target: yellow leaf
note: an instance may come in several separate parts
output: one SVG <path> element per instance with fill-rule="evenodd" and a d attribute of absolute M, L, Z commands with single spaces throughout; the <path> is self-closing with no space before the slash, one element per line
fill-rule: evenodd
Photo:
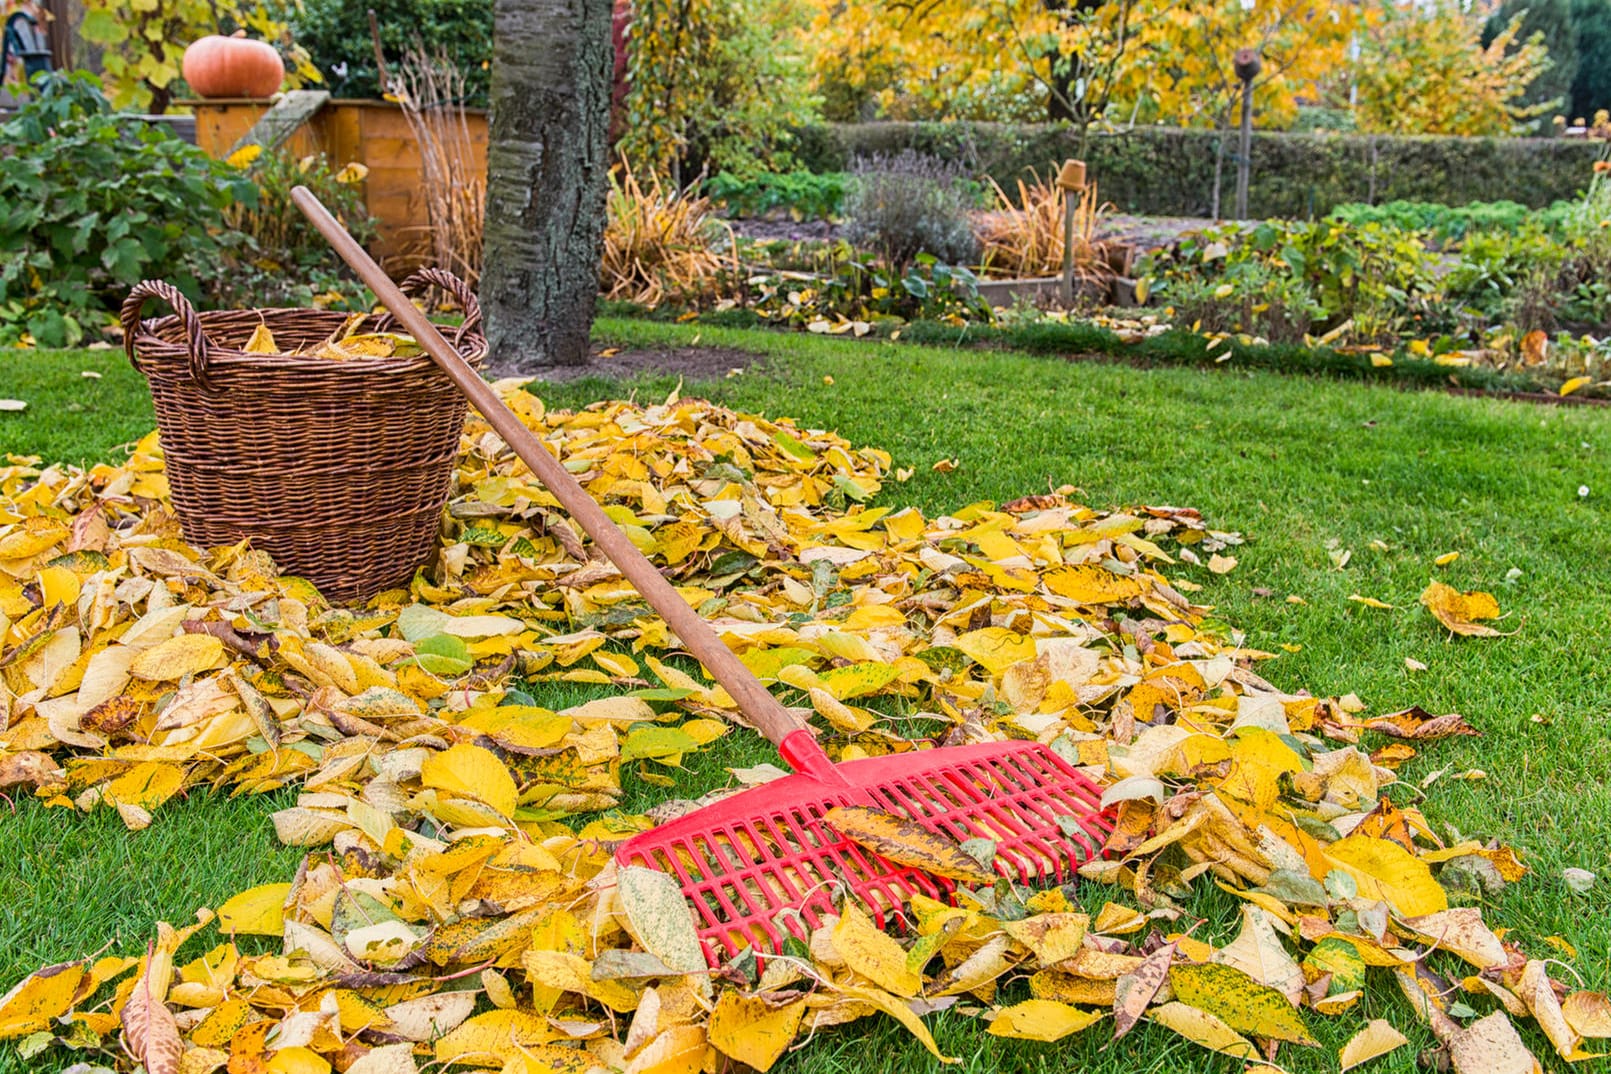
<path fill-rule="evenodd" d="M 1582 1037 L 1598 1039 L 1611 1037 L 1611 1002 L 1605 993 L 1580 990 L 1567 995 L 1561 1003 L 1564 1017 L 1572 1029 Z"/>
<path fill-rule="evenodd" d="M 556 1038 L 557 1034 L 549 1025 L 547 1020 L 528 1011 L 496 1009 L 471 1017 L 434 1043 L 434 1058 L 440 1064 L 459 1063 L 481 1065 L 501 1064 L 514 1056 L 540 1048 Z M 576 1055 L 567 1049 L 555 1049 Z"/>
<path fill-rule="evenodd" d="M 1210 1050 L 1241 1059 L 1256 1059 L 1260 1054 L 1253 1044 L 1215 1015 L 1181 1002 L 1169 1002 L 1153 1008 L 1147 1013 L 1149 1019 L 1172 1030 L 1188 1040 Z"/>
<path fill-rule="evenodd" d="M 669 874 L 638 866 L 622 866 L 617 873 L 617 894 L 632 932 L 645 949 L 656 956 L 667 966 L 680 973 L 702 973 L 706 968 L 706 961 L 701 948 L 693 915 L 676 879 Z M 708 989 L 708 978 L 701 976 L 701 980 Z"/>
<path fill-rule="evenodd" d="M 1175 965 L 1170 968 L 1168 978 L 1177 1000 L 1223 1021 L 1231 1029 L 1261 1037 L 1303 1044 L 1316 1044 L 1296 1009 L 1280 991 L 1257 982 L 1241 969 L 1232 966 L 1209 963 Z"/>
<path fill-rule="evenodd" d="M 1436 947 L 1453 952 L 1480 970 L 1502 967 L 1508 963 L 1509 956 L 1500 939 L 1486 925 L 1478 907 L 1457 907 L 1421 917 L 1405 917 L 1402 922 L 1418 936 Z"/>
<path fill-rule="evenodd" d="M 444 751 L 430 755 L 421 765 L 420 780 L 424 786 L 481 801 L 505 817 L 512 815 L 517 805 L 517 789 L 513 778 L 502 761 L 490 750 L 468 743 L 460 743 Z"/>
<path fill-rule="evenodd" d="M 86 973 L 84 963 L 74 962 L 45 967 L 26 977 L 0 999 L 0 1039 L 21 1036 L 47 1028 L 51 1021 L 65 1014 L 71 1007 Z"/>
<path fill-rule="evenodd" d="M 1044 999 L 1029 999 L 1009 1007 L 998 1010 L 988 1026 L 987 1032 L 994 1036 L 1048 1042 L 1054 1042 L 1089 1027 L 1107 1016 L 1107 1011 L 1087 1010 Z"/>
<path fill-rule="evenodd" d="M 1496 619 L 1501 615 L 1497 602 L 1491 594 L 1480 591 L 1463 592 L 1433 580 L 1420 595 L 1420 602 L 1452 633 L 1468 636 L 1497 637 L 1502 633 L 1475 620 Z"/>
<path fill-rule="evenodd" d="M 876 988 L 865 988 L 854 985 L 846 985 L 839 988 L 842 993 L 872 1006 L 901 1022 L 938 1061 L 948 1064 L 958 1064 L 960 1059 L 943 1055 L 926 1026 L 905 1001 Z"/>
<path fill-rule="evenodd" d="M 896 941 L 876 928 L 866 914 L 854 903 L 847 902 L 832 932 L 833 947 L 849 967 L 881 988 L 900 996 L 908 997 L 915 996 L 922 986 L 922 976 L 907 966 L 905 952 Z"/>
<path fill-rule="evenodd" d="M 1435 565 L 1440 566 L 1445 566 L 1457 560 L 1460 556 L 1460 552 L 1456 551 L 1452 551 L 1437 556 L 1434 561 Z"/>
<path fill-rule="evenodd" d="M 1559 395 L 1563 397 L 1568 396 L 1591 383 L 1593 378 L 1585 376 L 1578 376 L 1569 379 L 1562 384 L 1559 390 Z"/>
<path fill-rule="evenodd" d="M 272 1074 L 330 1074 L 331 1064 L 317 1053 L 306 1047 L 294 1046 L 275 1050 L 264 1069 Z"/>
<path fill-rule="evenodd" d="M 1334 843 L 1323 850 L 1325 857 L 1355 880 L 1361 898 L 1385 900 L 1398 914 L 1408 917 L 1419 917 L 1448 909 L 1446 893 L 1433 876 L 1428 865 L 1391 840 L 1354 835 Z"/>
<path fill-rule="evenodd" d="M 181 634 L 137 654 L 129 664 L 129 674 L 134 678 L 148 681 L 167 682 L 176 681 L 187 675 L 193 675 L 213 667 L 223 657 L 223 644 L 218 638 L 206 633 Z"/>
<path fill-rule="evenodd" d="M 803 998 L 761 995 L 747 995 L 729 989 L 723 993 L 711 1015 L 708 1031 L 711 1044 L 720 1052 L 738 1062 L 762 1072 L 768 1071 L 793 1042 L 807 1004 Z"/>
<path fill-rule="evenodd" d="M 1374 598 L 1362 596 L 1358 594 L 1351 594 L 1347 599 L 1350 601 L 1362 604 L 1369 607 L 1386 610 L 1394 610 L 1396 606 Z"/>
<path fill-rule="evenodd" d="M 1033 660 L 1036 655 L 1036 647 L 1032 638 L 1001 627 L 988 627 L 963 634 L 956 639 L 954 646 L 994 674 L 999 674 L 1011 665 L 1026 660 Z"/>
<path fill-rule="evenodd" d="M 1042 575 L 1042 582 L 1050 592 L 1082 604 L 1098 605 L 1122 602 L 1140 595 L 1146 589 L 1139 579 L 1118 574 L 1099 566 L 1084 564 L 1078 566 L 1060 567 Z"/>
<path fill-rule="evenodd" d="M 1058 912 L 1038 914 L 1022 920 L 1002 922 L 1002 928 L 1018 943 L 1027 948 L 1042 966 L 1050 966 L 1073 957 L 1079 951 L 1090 924 L 1088 916 L 1082 913 Z"/>
<path fill-rule="evenodd" d="M 698 1074 L 704 1065 L 710 1047 L 703 1027 L 688 1025 L 673 1025 L 664 1029 L 625 1065 L 624 1074 Z"/>
<path fill-rule="evenodd" d="M 259 324 L 254 330 L 242 349 L 245 353 L 276 354 L 281 353 L 270 329 L 264 324 Z"/>
<path fill-rule="evenodd" d="M 1384 1020 L 1377 1019 L 1372 1021 L 1350 1039 L 1340 1052 L 1339 1057 L 1343 1072 L 1386 1054 L 1409 1042 L 1407 1038 Z"/>
<path fill-rule="evenodd" d="M 1527 1007 L 1540 1028 L 1562 1058 L 1571 1063 L 1596 1056 L 1583 1052 L 1581 1035 L 1574 1030 L 1564 1015 L 1563 1009 L 1548 975 L 1545 963 L 1537 959 L 1527 961 L 1514 991 Z"/>
<path fill-rule="evenodd" d="M 945 834 L 934 831 L 902 816 L 873 808 L 854 806 L 841 806 L 829 810 L 823 817 L 826 823 L 851 841 L 891 861 L 937 875 L 974 884 L 993 884 L 998 877 L 961 849 L 958 843 Z"/>
<path fill-rule="evenodd" d="M 1281 942 L 1269 913 L 1257 905 L 1243 905 L 1243 927 L 1234 941 L 1215 952 L 1211 959 L 1215 963 L 1230 966 L 1242 971 L 1255 981 L 1279 992 L 1294 1006 L 1299 1002 L 1306 984 L 1303 971 Z"/>
<path fill-rule="evenodd" d="M 1450 1060 L 1456 1074 L 1541 1074 L 1541 1066 L 1524 1043 L 1504 1010 L 1497 1010 L 1462 1029 L 1440 1012 L 1434 1012 L 1433 1027 L 1448 1049 Z"/>
<path fill-rule="evenodd" d="M 258 143 L 249 143 L 230 153 L 226 159 L 227 164 L 238 169 L 245 168 L 258 159 L 264 148 Z"/>
<path fill-rule="evenodd" d="M 1228 574 L 1237 566 L 1238 560 L 1232 556 L 1225 556 L 1215 553 L 1210 556 L 1207 566 L 1211 572 L 1220 575 Z"/>
<path fill-rule="evenodd" d="M 137 765 L 121 776 L 107 783 L 103 789 L 103 800 L 113 805 L 134 807 L 147 810 L 156 808 L 180 790 L 184 780 L 184 772 L 175 765 L 148 761 Z"/>
<path fill-rule="evenodd" d="M 291 883 L 271 883 L 258 886 L 239 893 L 227 900 L 218 910 L 217 927 L 225 934 L 281 935 L 284 930 L 283 906 L 292 888 Z"/>

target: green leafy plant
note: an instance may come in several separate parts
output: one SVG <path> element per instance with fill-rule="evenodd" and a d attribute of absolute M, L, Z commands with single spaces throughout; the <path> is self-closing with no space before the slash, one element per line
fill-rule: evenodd
<path fill-rule="evenodd" d="M 753 308 L 762 319 L 821 331 L 836 325 L 870 324 L 876 321 L 932 321 L 955 325 L 992 322 L 993 310 L 979 294 L 977 277 L 966 267 L 947 265 L 931 255 L 921 254 L 902 272 L 891 272 L 884 266 L 848 258 L 837 262 L 829 275 L 808 279 L 795 274 L 765 276 L 750 282 L 759 289 Z"/>
<path fill-rule="evenodd" d="M 1324 328 L 1333 327 L 1363 311 L 1378 319 L 1384 315 L 1410 317 L 1425 300 L 1439 290 L 1433 260 L 1421 235 L 1375 222 L 1352 227 L 1329 221 L 1306 222 L 1273 220 L 1251 225 L 1231 225 L 1186 237 L 1171 251 L 1152 256 L 1146 269 L 1160 295 L 1185 280 L 1211 283 L 1218 298 L 1226 300 L 1246 290 L 1255 300 L 1272 275 L 1288 275 L 1305 284 L 1316 305 L 1315 323 Z M 1257 266 L 1266 272 L 1250 272 L 1248 266 Z"/>
<path fill-rule="evenodd" d="M 1216 281 L 1189 278 L 1178 281 L 1167 291 L 1167 300 L 1174 313 L 1174 323 L 1207 334 L 1229 333 L 1253 335 L 1273 343 L 1299 343 L 1325 312 L 1305 281 L 1289 273 L 1278 272 L 1258 262 L 1244 262 L 1234 266 Z"/>
<path fill-rule="evenodd" d="M 782 211 L 797 219 L 825 219 L 840 215 L 849 178 L 843 171 L 817 174 L 801 170 L 784 172 L 752 171 L 718 173 L 705 183 L 705 193 L 734 217 L 756 217 Z"/>
<path fill-rule="evenodd" d="M 240 240 L 227 230 L 225 215 L 233 204 L 254 204 L 258 192 L 249 178 L 158 127 L 114 117 L 93 76 L 80 74 L 36 78 L 33 95 L 12 119 L 0 127 L 0 143 L 9 148 L 0 158 L 0 341 L 14 341 L 26 333 L 43 346 L 75 344 L 104 313 L 116 309 L 128 288 L 145 277 L 161 277 L 196 299 Z"/>
<path fill-rule="evenodd" d="M 291 190 L 298 185 L 306 185 L 362 244 L 375 237 L 375 224 L 366 207 L 358 184 L 364 173 L 362 166 L 350 164 L 335 170 L 321 154 L 300 158 L 277 152 L 254 155 L 248 152 L 245 159 L 233 158 L 257 192 L 254 199 L 233 203 L 224 212 L 225 223 L 242 238 L 235 271 L 222 277 L 213 293 L 221 302 L 242 306 L 348 305 L 362 293 L 347 272 L 338 269 L 327 244 L 291 201 Z"/>

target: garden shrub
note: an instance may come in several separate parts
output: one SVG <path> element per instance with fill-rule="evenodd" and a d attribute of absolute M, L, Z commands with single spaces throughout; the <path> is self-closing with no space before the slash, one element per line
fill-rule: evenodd
<path fill-rule="evenodd" d="M 799 219 L 828 219 L 841 213 L 848 177 L 844 172 L 818 174 L 800 170 L 784 172 L 720 172 L 706 182 L 704 192 L 734 217 L 756 217 L 784 210 Z"/>
<path fill-rule="evenodd" d="M 993 321 L 993 309 L 979 294 L 977 277 L 963 265 L 946 265 L 927 253 L 915 256 L 910 265 L 900 272 L 854 260 L 837 261 L 823 279 L 807 287 L 797 278 L 776 275 L 750 280 L 759 289 L 751 307 L 762 320 L 820 331 L 866 333 L 874 321 L 919 321 L 959 326 Z"/>
<path fill-rule="evenodd" d="M 234 203 L 225 212 L 225 221 L 243 240 L 235 271 L 220 278 L 213 289 L 216 300 L 229 305 L 265 307 L 304 306 L 319 298 L 322 304 L 344 306 L 363 292 L 351 285 L 351 275 L 331 253 L 329 245 L 290 200 L 292 188 L 306 185 L 359 242 L 367 245 L 377 234 L 358 183 L 364 175 L 361 166 L 351 164 L 335 171 L 321 154 L 299 158 L 283 152 L 268 152 L 244 162 L 243 172 L 256 188 L 256 199 Z"/>
<path fill-rule="evenodd" d="M 1291 273 L 1277 272 L 1258 262 L 1241 262 L 1216 279 L 1189 277 L 1172 282 L 1166 296 L 1175 323 L 1205 334 L 1246 333 L 1277 343 L 1300 343 L 1325 312 L 1305 280 Z"/>
<path fill-rule="evenodd" d="M 1357 334 L 1373 339 L 1417 317 L 1438 289 L 1433 262 L 1418 234 L 1378 224 L 1348 227 L 1329 221 L 1306 222 L 1273 220 L 1251 225 L 1229 225 L 1185 237 L 1173 249 L 1149 257 L 1146 272 L 1155 277 L 1154 292 L 1171 302 L 1180 288 L 1189 300 L 1195 297 L 1191 283 L 1211 284 L 1219 300 L 1249 301 L 1249 316 L 1259 304 L 1268 303 L 1280 313 L 1266 313 L 1265 321 L 1274 327 L 1285 327 L 1289 338 L 1300 338 L 1308 326 L 1292 337 L 1290 327 L 1306 319 L 1326 329 L 1354 318 Z M 1285 280 L 1301 283 L 1309 295 L 1288 287 Z"/>
<path fill-rule="evenodd" d="M 892 156 L 877 155 L 857 160 L 852 167 L 852 178 L 845 202 L 846 238 L 853 244 L 870 250 L 899 273 L 924 252 L 948 264 L 972 261 L 978 250 L 969 215 L 975 197 L 960 166 L 909 150 Z"/>
<path fill-rule="evenodd" d="M 143 278 L 160 277 L 195 299 L 200 298 L 206 282 L 218 279 L 227 253 L 241 241 L 225 227 L 225 213 L 237 202 L 251 203 L 257 194 L 250 179 L 161 128 L 114 117 L 93 76 L 79 74 L 39 77 L 25 105 L 0 128 L 0 341 L 12 342 L 25 332 L 45 347 L 77 344 L 104 313 L 118 308 L 128 289 Z"/>

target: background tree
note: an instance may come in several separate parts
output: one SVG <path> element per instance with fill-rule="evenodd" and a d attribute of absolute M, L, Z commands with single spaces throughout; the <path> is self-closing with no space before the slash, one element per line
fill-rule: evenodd
<path fill-rule="evenodd" d="M 1483 47 L 1481 43 L 1487 11 L 1466 8 L 1460 0 L 1438 0 L 1423 6 L 1383 3 L 1360 35 L 1360 55 L 1352 68 L 1352 86 L 1357 95 L 1355 111 L 1360 130 L 1408 134 L 1496 135 L 1516 133 L 1552 109 L 1547 105 L 1527 104 L 1527 90 L 1551 62 L 1540 34 L 1520 38 L 1522 15 L 1517 15 Z"/>
<path fill-rule="evenodd" d="M 808 122 L 813 116 L 807 73 L 799 48 L 799 31 L 806 15 L 801 7 L 776 0 L 634 0 L 626 43 L 626 89 L 620 153 L 635 169 L 651 171 L 679 183 L 702 170 L 743 172 L 756 169 L 787 148 L 790 128 Z"/>
<path fill-rule="evenodd" d="M 1579 30 L 1577 26 L 1573 0 L 1504 0 L 1487 22 L 1481 41 L 1482 48 L 1491 47 L 1493 41 L 1512 21 L 1521 18 L 1515 41 L 1524 42 L 1536 37 L 1547 49 L 1551 64 L 1538 74 L 1521 98 L 1525 104 L 1543 106 L 1547 111 L 1538 121 L 1541 130 L 1548 128 L 1550 115 L 1568 110 L 1572 104 L 1572 90 L 1579 68 Z"/>
<path fill-rule="evenodd" d="M 816 11 L 807 33 L 808 61 L 834 119 L 869 119 L 1034 121 L 1059 112 L 1080 124 L 1124 126 L 1136 122 L 1215 127 L 1222 123 L 1237 89 L 1227 61 L 1237 48 L 1256 48 L 1265 62 L 1255 96 L 1259 127 L 1279 129 L 1297 122 L 1300 107 L 1331 103 L 1333 114 L 1364 129 L 1419 133 L 1509 134 L 1548 111 L 1526 96 L 1547 63 L 1548 47 L 1541 37 L 1506 23 L 1486 49 L 1480 38 L 1495 5 L 1489 0 L 1256 0 L 1109 0 L 1095 5 L 1069 0 L 802 0 Z M 1611 0 L 1547 0 L 1568 3 L 1611 5 Z"/>
<path fill-rule="evenodd" d="M 1591 118 L 1598 109 L 1611 109 L 1611 0 L 1573 0 L 1572 17 L 1576 30 L 1577 72 L 1571 84 L 1569 113 L 1571 117 Z"/>
<path fill-rule="evenodd" d="M 512 370 L 585 363 L 597 292 L 609 162 L 607 141 L 612 83 L 611 0 L 496 0 L 483 273 L 479 287 L 494 367 Z"/>

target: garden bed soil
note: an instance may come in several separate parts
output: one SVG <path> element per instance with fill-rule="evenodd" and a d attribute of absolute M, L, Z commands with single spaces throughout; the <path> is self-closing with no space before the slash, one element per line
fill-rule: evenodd
<path fill-rule="evenodd" d="M 691 381 L 722 380 L 734 370 L 746 371 L 769 364 L 769 355 L 734 348 L 696 345 L 659 348 L 618 348 L 604 344 L 593 344 L 589 361 L 586 365 L 544 368 L 537 375 L 537 381 L 549 383 L 568 383 L 584 379 L 628 380 L 643 375 L 661 374 L 681 377 Z"/>

